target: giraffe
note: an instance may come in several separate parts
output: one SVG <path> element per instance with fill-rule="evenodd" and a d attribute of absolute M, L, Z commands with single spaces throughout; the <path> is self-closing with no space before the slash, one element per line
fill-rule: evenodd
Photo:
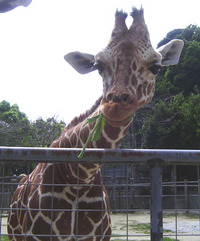
<path fill-rule="evenodd" d="M 139 9 L 133 8 L 131 14 L 133 20 L 132 25 L 128 28 L 125 22 L 128 14 L 122 11 L 116 11 L 114 28 L 111 35 L 111 38 L 107 46 L 95 56 L 89 54 L 78 52 L 73 52 L 66 55 L 65 60 L 76 70 L 82 74 L 86 74 L 97 69 L 103 80 L 103 94 L 96 102 L 89 111 L 73 119 L 65 128 L 62 134 L 51 145 L 52 148 L 79 148 L 83 147 L 87 140 L 88 136 L 94 128 L 95 122 L 91 123 L 86 123 L 87 119 L 103 113 L 106 122 L 103 130 L 100 139 L 95 141 L 90 141 L 88 147 L 93 148 L 116 148 L 124 137 L 132 121 L 131 117 L 137 110 L 137 109 L 150 102 L 153 96 L 155 87 L 155 78 L 161 66 L 177 64 L 183 47 L 183 42 L 180 40 L 174 40 L 156 50 L 152 47 L 149 36 L 148 30 L 144 20 L 143 9 Z M 15 241 L 20 241 L 24 240 L 33 241 L 59 240 L 70 241 L 78 240 L 95 241 L 101 240 L 106 241 L 110 240 L 112 228 L 109 207 L 109 198 L 105 188 L 102 183 L 101 170 L 101 164 L 86 163 L 82 164 L 68 163 L 66 159 L 66 163 L 59 164 L 45 163 L 41 163 L 37 165 L 33 172 L 22 179 L 17 188 L 12 199 L 10 209 L 8 220 L 8 229 L 9 239 Z"/>

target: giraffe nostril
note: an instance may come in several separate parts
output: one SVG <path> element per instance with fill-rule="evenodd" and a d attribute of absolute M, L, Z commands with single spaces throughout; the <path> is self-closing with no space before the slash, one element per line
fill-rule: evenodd
<path fill-rule="evenodd" d="M 112 101 L 113 97 L 113 93 L 109 93 L 106 97 L 106 100 L 108 103 Z"/>
<path fill-rule="evenodd" d="M 127 104 L 131 103 L 132 99 L 130 95 L 131 94 L 125 93 L 121 95 L 121 101 L 126 104 Z"/>
<path fill-rule="evenodd" d="M 132 99 L 130 94 L 126 93 L 122 93 L 121 95 L 116 95 L 112 92 L 111 92 L 106 96 L 106 100 L 109 104 L 109 102 L 118 103 L 123 103 L 127 104 L 131 103 Z"/>
<path fill-rule="evenodd" d="M 117 95 L 114 94 L 114 92 L 110 92 L 106 97 L 106 100 L 109 104 L 110 102 L 117 103 L 121 102 L 121 97 Z"/>

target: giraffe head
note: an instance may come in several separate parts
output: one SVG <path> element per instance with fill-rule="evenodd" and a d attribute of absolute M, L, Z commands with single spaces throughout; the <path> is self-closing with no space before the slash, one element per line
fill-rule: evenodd
<path fill-rule="evenodd" d="M 85 74 L 97 69 L 103 80 L 103 97 L 101 103 L 101 109 L 107 121 L 114 125 L 117 125 L 127 121 L 132 114 L 136 112 L 137 109 L 150 102 L 153 96 L 155 87 L 155 78 L 161 66 L 177 64 L 183 47 L 183 41 L 179 40 L 172 40 L 167 44 L 155 50 L 152 46 L 151 43 L 148 30 L 143 17 L 143 9 L 138 10 L 134 7 L 131 14 L 133 21 L 132 25 L 128 28 L 125 22 L 127 14 L 121 11 L 117 11 L 115 17 L 115 24 L 108 46 L 94 56 L 86 53 L 74 52 L 70 53 L 65 56 L 65 60 L 80 73 Z"/>

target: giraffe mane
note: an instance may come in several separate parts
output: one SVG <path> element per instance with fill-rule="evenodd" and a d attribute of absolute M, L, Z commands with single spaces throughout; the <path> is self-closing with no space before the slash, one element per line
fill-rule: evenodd
<path fill-rule="evenodd" d="M 80 117 L 75 117 L 65 128 L 65 130 L 68 130 L 74 127 L 81 122 L 90 116 L 97 108 L 99 106 L 102 99 L 102 95 L 95 103 L 91 108 L 91 109 L 88 110 L 84 113 L 79 116 Z"/>

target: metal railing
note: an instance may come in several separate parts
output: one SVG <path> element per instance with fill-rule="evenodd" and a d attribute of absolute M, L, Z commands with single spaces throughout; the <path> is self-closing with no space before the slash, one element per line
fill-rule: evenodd
<path fill-rule="evenodd" d="M 151 230 L 150 237 L 152 241 L 159 241 L 163 240 L 163 222 L 162 191 L 162 170 L 164 166 L 171 165 L 179 166 L 180 165 L 200 165 L 200 151 L 196 150 L 134 150 L 130 149 L 126 150 L 96 149 L 87 149 L 82 159 L 77 157 L 80 152 L 80 149 L 41 148 L 26 148 L 0 147 L 0 163 L 2 164 L 0 172 L 1 176 L 0 185 L 3 189 L 5 183 L 4 178 L 4 172 L 3 168 L 5 163 L 19 162 L 20 163 L 33 163 L 31 162 L 40 163 L 38 162 L 47 163 L 61 163 L 66 162 L 75 163 L 83 163 L 120 164 L 120 163 L 127 164 L 148 166 L 150 173 L 150 195 L 151 199 L 150 216 L 150 222 Z M 198 184 L 198 191 L 199 189 L 199 180 L 197 180 Z M 198 235 L 200 238 L 200 229 Z M 127 235 L 127 241 L 128 239 L 128 233 Z M 175 235 L 177 240 L 177 235 Z"/>

